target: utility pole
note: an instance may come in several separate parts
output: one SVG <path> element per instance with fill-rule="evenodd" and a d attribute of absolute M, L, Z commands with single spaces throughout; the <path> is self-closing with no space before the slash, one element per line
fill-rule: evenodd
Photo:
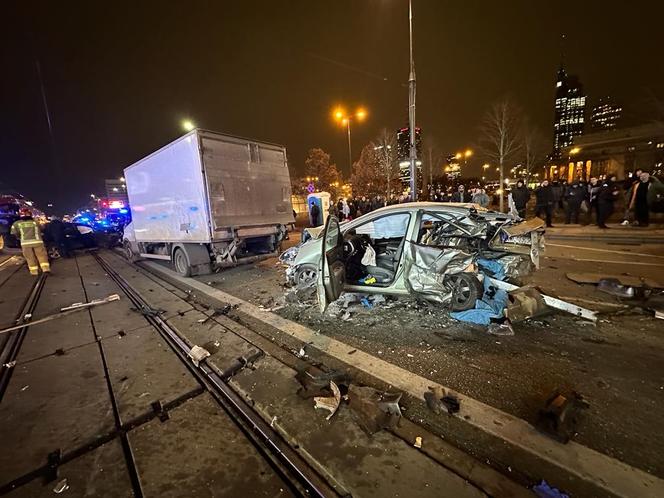
<path fill-rule="evenodd" d="M 429 183 L 430 187 L 432 185 L 433 177 L 433 168 L 432 149 L 433 149 L 430 145 L 429 150 Z"/>
<path fill-rule="evenodd" d="M 410 160 L 410 181 L 411 199 L 413 202 L 417 200 L 417 183 L 416 168 L 417 157 L 415 128 L 416 112 L 416 78 L 413 54 L 413 35 L 412 12 L 412 0 L 409 0 L 409 31 L 410 53 L 409 91 L 409 118 L 410 152 L 409 156 Z"/>
<path fill-rule="evenodd" d="M 350 117 L 348 117 L 347 122 L 347 129 L 348 143 L 349 165 L 349 175 L 352 175 L 353 170 L 352 169 L 352 161 L 351 140 L 351 131 L 350 127 L 351 125 L 351 121 Z"/>

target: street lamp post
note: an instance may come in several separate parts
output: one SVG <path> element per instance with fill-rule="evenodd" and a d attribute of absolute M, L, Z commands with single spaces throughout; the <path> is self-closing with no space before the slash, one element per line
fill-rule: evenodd
<path fill-rule="evenodd" d="M 417 200 L 416 177 L 416 164 L 417 158 L 415 130 L 416 110 L 416 78 L 413 54 L 413 34 L 412 11 L 412 0 L 409 0 L 409 45 L 410 49 L 409 53 L 410 57 L 409 88 L 409 118 L 410 152 L 409 156 L 410 162 L 410 179 L 411 199 L 413 202 Z"/>
<path fill-rule="evenodd" d="M 334 115 L 335 119 L 347 127 L 348 148 L 349 164 L 349 176 L 352 172 L 352 157 L 351 134 L 351 120 L 354 119 L 361 121 L 365 119 L 367 114 L 363 108 L 358 109 L 355 114 L 346 114 L 341 108 L 335 109 Z"/>

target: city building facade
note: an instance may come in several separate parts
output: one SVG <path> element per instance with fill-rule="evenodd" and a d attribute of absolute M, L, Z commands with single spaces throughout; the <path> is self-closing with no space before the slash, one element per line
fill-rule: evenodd
<path fill-rule="evenodd" d="M 623 111 L 622 107 L 612 102 L 610 98 L 600 99 L 601 100 L 592 108 L 590 118 L 590 127 L 593 132 L 600 131 L 604 131 L 616 129 L 619 126 Z"/>
<path fill-rule="evenodd" d="M 573 144 L 575 137 L 583 134 L 585 126 L 585 119 L 586 97 L 583 91 L 582 85 L 578 77 L 574 75 L 568 75 L 562 65 L 557 74 L 555 96 L 554 121 L 553 158 L 560 158 L 562 149 Z"/>
<path fill-rule="evenodd" d="M 404 186 L 408 186 L 410 181 L 410 134 L 408 126 L 398 130 L 396 135 L 397 141 L 397 160 L 400 172 L 399 177 Z M 421 178 L 421 170 L 422 164 L 421 157 L 422 145 L 421 128 L 417 127 L 415 129 L 415 141 L 417 161 L 418 179 Z"/>

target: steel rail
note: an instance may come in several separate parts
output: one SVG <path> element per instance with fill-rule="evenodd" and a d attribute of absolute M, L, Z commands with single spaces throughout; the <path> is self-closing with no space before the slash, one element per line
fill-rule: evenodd
<path fill-rule="evenodd" d="M 337 492 L 266 422 L 228 385 L 227 380 L 219 375 L 203 361 L 196 366 L 189 355 L 191 348 L 167 322 L 156 313 L 136 290 L 97 253 L 90 252 L 111 279 L 119 286 L 136 307 L 156 329 L 194 376 L 203 384 L 233 421 L 238 426 L 257 449 L 272 465 L 286 483 L 291 485 L 292 490 L 304 496 L 315 497 L 340 496 Z"/>

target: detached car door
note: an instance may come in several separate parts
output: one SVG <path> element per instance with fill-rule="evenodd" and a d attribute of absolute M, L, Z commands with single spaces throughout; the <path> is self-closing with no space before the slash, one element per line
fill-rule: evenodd
<path fill-rule="evenodd" d="M 328 216 L 322 236 L 322 252 L 319 262 L 317 281 L 317 290 L 319 305 L 321 312 L 325 311 L 329 303 L 338 299 L 342 292 L 345 282 L 345 265 L 343 257 L 343 238 L 337 218 L 333 216 Z"/>

